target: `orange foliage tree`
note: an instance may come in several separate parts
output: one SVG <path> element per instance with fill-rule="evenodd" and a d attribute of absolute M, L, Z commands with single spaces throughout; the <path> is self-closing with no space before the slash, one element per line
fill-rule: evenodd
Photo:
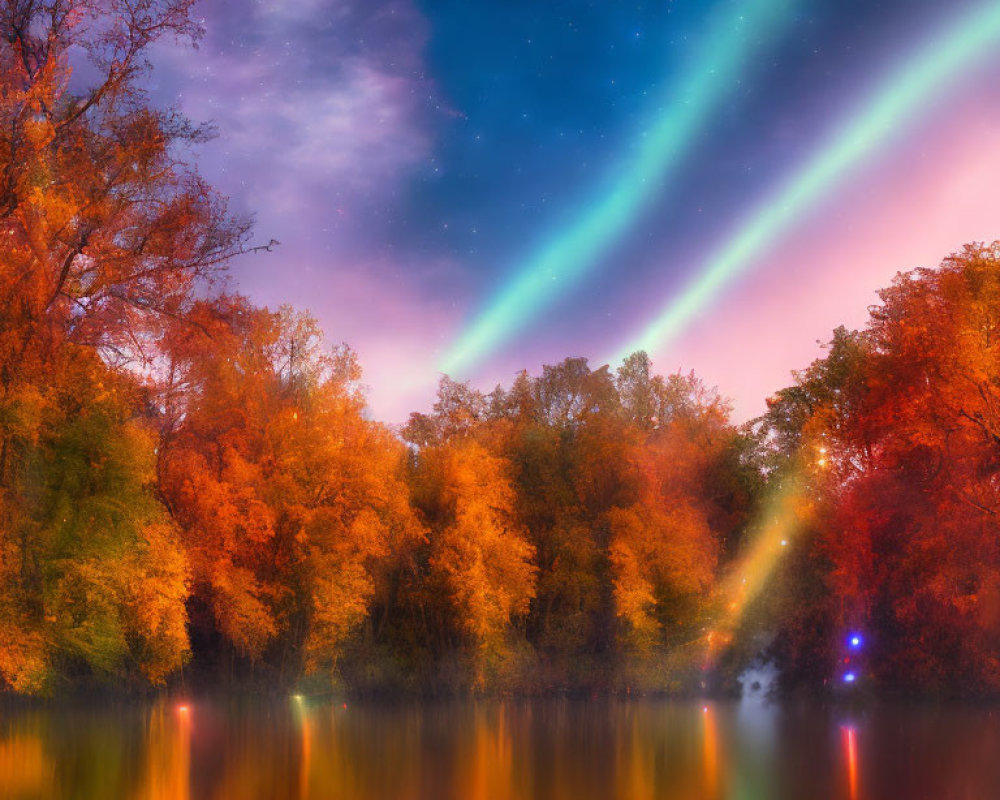
<path fill-rule="evenodd" d="M 114 676 L 139 671 L 156 683 L 181 664 L 187 653 L 184 613 L 186 569 L 173 526 L 156 499 L 152 427 L 135 374 L 109 368 L 135 362 L 150 351 L 150 324 L 157 315 L 182 315 L 194 285 L 242 247 L 248 227 L 226 216 L 223 202 L 178 157 L 177 146 L 205 136 L 177 115 L 149 108 L 138 85 L 150 45 L 163 36 L 196 36 L 189 0 L 154 0 L 137 4 L 123 0 L 13 0 L 0 7 L 0 397 L 0 548 L 3 552 L 0 669 L 3 679 L 20 690 L 41 690 L 57 674 L 91 673 Z M 88 60 L 92 83 L 73 78 L 74 61 Z"/>
<path fill-rule="evenodd" d="M 301 649 L 310 668 L 332 667 L 344 639 L 362 623 L 375 594 L 380 560 L 421 534 L 408 505 L 408 492 L 402 480 L 404 448 L 385 428 L 364 418 L 364 402 L 355 385 L 361 374 L 350 351 L 325 352 L 314 320 L 286 309 L 275 312 L 254 308 L 239 298 L 223 298 L 200 309 L 201 327 L 177 326 L 169 339 L 170 362 L 165 366 L 165 409 L 160 468 L 162 494 L 181 527 L 192 565 L 195 607 L 208 615 L 197 622 L 221 635 L 238 653 L 255 662 L 272 649 L 272 665 L 296 673 Z"/>
<path fill-rule="evenodd" d="M 465 565 L 496 523 L 484 521 L 481 498 L 491 498 L 489 508 L 502 510 L 530 548 L 506 546 L 520 561 L 497 559 L 496 566 L 521 577 L 528 565 L 537 578 L 528 597 L 523 629 L 539 660 L 532 672 L 533 685 L 637 685 L 634 665 L 645 660 L 649 677 L 659 669 L 661 688 L 676 680 L 662 657 L 698 639 L 718 562 L 733 547 L 750 515 L 752 491 L 744 473 L 755 472 L 734 454 L 746 440 L 729 422 L 726 404 L 691 376 L 654 377 L 646 354 L 637 353 L 613 376 L 607 367 L 592 371 L 584 358 L 544 367 L 537 379 L 521 372 L 509 390 L 498 388 L 488 396 L 444 378 L 433 415 L 413 415 L 404 434 L 417 445 L 414 495 L 432 530 L 430 576 L 444 574 L 453 584 L 459 575 L 447 572 L 450 561 Z M 512 483 L 500 494 L 484 485 L 499 467 Z M 450 594 L 449 581 L 427 579 L 423 595 Z M 481 575 L 487 585 L 496 585 L 502 578 Z M 493 601 L 494 612 L 506 614 L 507 606 Z M 473 470 L 482 478 L 480 483 L 462 475 Z"/>
<path fill-rule="evenodd" d="M 534 550 L 517 518 L 510 463 L 492 447 L 488 430 L 484 427 L 486 404 L 480 393 L 444 378 L 440 386 L 434 416 L 413 416 L 405 432 L 410 440 L 423 442 L 415 453 L 411 483 L 415 503 L 427 524 L 429 539 L 423 558 L 424 603 L 438 609 L 438 650 L 450 645 L 465 648 L 472 661 L 472 682 L 478 687 L 496 686 L 511 678 L 518 647 L 515 625 L 525 617 L 535 593 Z"/>

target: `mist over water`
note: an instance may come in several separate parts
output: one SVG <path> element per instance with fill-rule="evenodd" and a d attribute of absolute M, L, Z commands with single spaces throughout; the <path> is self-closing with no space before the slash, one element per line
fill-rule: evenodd
<path fill-rule="evenodd" d="M 862 713 L 814 706 L 793 708 L 756 702 L 716 703 L 634 700 L 469 702 L 390 705 L 319 703 L 293 698 L 286 703 L 177 702 L 103 709 L 36 709 L 5 712 L 0 723 L 0 796 L 7 798 L 352 798 L 508 799 L 687 798 L 693 800 L 721 798 L 936 798 L 984 798 L 1000 796 L 1000 716 L 995 710 L 964 707 L 884 707 Z"/>

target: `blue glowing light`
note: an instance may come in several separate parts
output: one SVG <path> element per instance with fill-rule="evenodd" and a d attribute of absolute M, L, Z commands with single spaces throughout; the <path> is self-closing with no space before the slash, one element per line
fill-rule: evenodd
<path fill-rule="evenodd" d="M 855 682 L 856 678 L 855 674 L 853 672 L 849 672 L 844 675 L 843 679 L 845 683 L 851 683 Z"/>
<path fill-rule="evenodd" d="M 860 635 L 855 634 L 850 637 L 848 641 L 849 645 L 852 649 L 859 649 L 862 643 L 862 639 Z"/>

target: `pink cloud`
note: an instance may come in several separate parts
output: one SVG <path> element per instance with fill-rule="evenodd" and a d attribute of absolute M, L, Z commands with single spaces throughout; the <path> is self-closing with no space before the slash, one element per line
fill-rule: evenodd
<path fill-rule="evenodd" d="M 382 263 L 355 264 L 348 268 L 324 271 L 314 275 L 301 288 L 301 296 L 293 297 L 297 306 L 309 309 L 322 322 L 332 344 L 345 340 L 358 353 L 363 369 L 370 407 L 374 417 L 393 424 L 404 422 L 411 411 L 425 410 L 432 404 L 439 376 L 435 365 L 448 340 L 449 332 L 458 325 L 460 311 L 441 285 L 453 285 L 459 278 L 458 266 L 446 263 L 421 264 L 419 270 Z"/>

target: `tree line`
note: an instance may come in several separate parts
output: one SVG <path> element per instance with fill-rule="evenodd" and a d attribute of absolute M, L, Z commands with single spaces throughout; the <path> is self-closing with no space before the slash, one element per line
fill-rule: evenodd
<path fill-rule="evenodd" d="M 825 354 L 769 400 L 767 414 L 745 425 L 734 425 L 726 400 L 692 374 L 656 375 L 646 353 L 634 353 L 615 369 L 572 357 L 487 393 L 444 376 L 433 409 L 394 429 L 368 415 L 357 358 L 348 347 L 328 348 L 314 318 L 289 308 L 270 311 L 226 290 L 219 279 L 228 261 L 252 248 L 250 221 L 235 217 L 184 156 L 211 132 L 150 104 L 142 89 L 150 44 L 165 36 L 198 37 L 190 0 L 11 0 L 0 13 L 0 687 L 19 694 L 45 694 L 96 682 L 131 688 L 180 684 L 339 685 L 361 691 L 697 691 L 731 687 L 748 664 L 772 662 L 785 688 L 833 686 L 843 675 L 844 637 L 860 630 L 867 645 L 856 669 L 859 684 L 916 691 L 993 693 L 1000 689 L 1000 483 L 1000 245 L 968 247 L 938 268 L 899 275 L 862 331 L 836 330 Z M 746 594 L 744 574 L 778 523 L 786 533 L 757 593 Z M 70 69 L 86 56 L 88 85 Z"/>

